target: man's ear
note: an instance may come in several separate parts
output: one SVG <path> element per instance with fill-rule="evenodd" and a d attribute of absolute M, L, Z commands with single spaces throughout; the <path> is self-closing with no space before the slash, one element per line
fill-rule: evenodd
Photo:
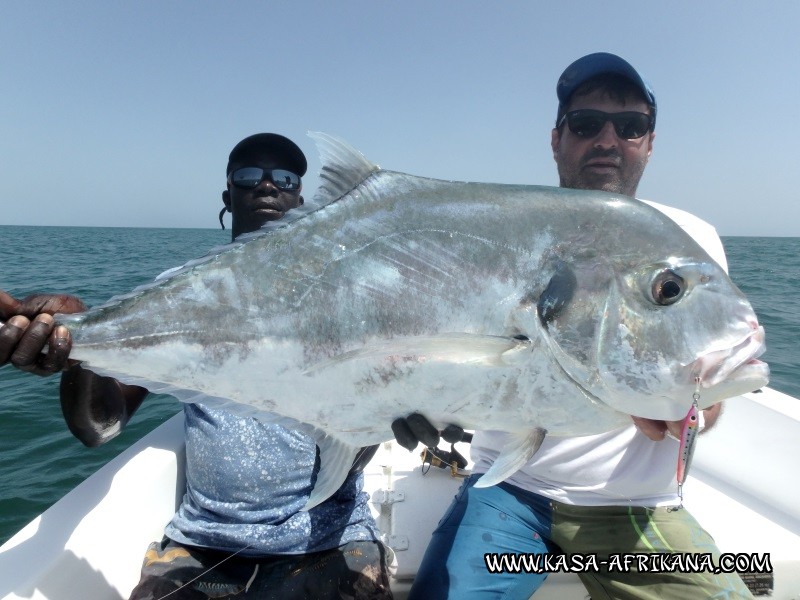
<path fill-rule="evenodd" d="M 551 135 L 551 147 L 554 157 L 557 155 L 559 150 L 561 133 L 558 128 L 553 128 Z"/>
<path fill-rule="evenodd" d="M 222 200 L 228 212 L 231 212 L 231 202 L 229 190 L 224 190 L 222 193 Z"/>
<path fill-rule="evenodd" d="M 300 195 L 299 198 L 299 206 L 302 206 L 304 203 L 304 199 L 302 195 Z"/>

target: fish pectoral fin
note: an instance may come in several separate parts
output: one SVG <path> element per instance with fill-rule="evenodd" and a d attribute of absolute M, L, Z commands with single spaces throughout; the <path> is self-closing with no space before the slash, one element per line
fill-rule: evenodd
<path fill-rule="evenodd" d="M 427 336 L 400 336 L 355 350 L 343 353 L 325 361 L 313 365 L 304 371 L 304 375 L 315 376 L 327 369 L 357 362 L 381 364 L 401 360 L 405 362 L 421 364 L 427 363 L 434 364 L 467 365 L 471 368 L 477 366 L 502 366 L 509 362 L 508 357 L 515 353 L 530 357 L 522 351 L 530 349 L 530 340 L 501 336 L 461 333 L 445 333 Z M 520 359 L 514 358 L 515 364 Z"/>
<path fill-rule="evenodd" d="M 319 449 L 320 459 L 320 466 L 314 487 L 306 504 L 302 510 L 307 511 L 326 500 L 340 488 L 346 479 L 360 448 L 350 445 L 318 430 L 319 433 L 314 436 Z"/>
<path fill-rule="evenodd" d="M 505 480 L 528 462 L 544 441 L 547 431 L 542 428 L 537 428 L 529 433 L 518 433 L 510 434 L 511 438 L 502 449 L 499 455 L 487 472 L 482 475 L 476 483 L 474 487 L 489 487 Z"/>

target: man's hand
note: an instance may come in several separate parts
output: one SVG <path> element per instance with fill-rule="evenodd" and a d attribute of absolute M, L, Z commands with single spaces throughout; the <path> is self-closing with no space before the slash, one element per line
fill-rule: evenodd
<path fill-rule="evenodd" d="M 6 321 L 0 329 L 0 365 L 10 362 L 19 369 L 39 375 L 47 375 L 64 370 L 61 381 L 60 396 L 63 415 L 70 430 L 81 442 L 90 447 L 98 446 L 118 435 L 147 395 L 145 388 L 123 384 L 110 377 L 103 377 L 82 368 L 75 362 L 68 359 L 72 344 L 70 333 L 65 326 L 55 326 L 53 314 L 82 312 L 87 308 L 77 297 L 66 295 L 34 295 L 20 301 L 0 290 L 0 321 Z M 44 346 L 48 347 L 47 354 L 43 353 Z"/>
<path fill-rule="evenodd" d="M 60 313 L 68 314 L 86 311 L 84 303 L 77 297 L 65 294 L 37 294 L 29 296 L 20 302 L 0 289 L 0 320 L 5 320 L 14 315 L 21 315 L 31 318 L 41 313 L 53 314 Z"/>
<path fill-rule="evenodd" d="M 683 424 L 683 420 L 677 421 L 661 421 L 632 416 L 634 424 L 645 436 L 654 441 L 659 441 L 665 438 L 667 432 L 680 441 Z M 714 425 L 722 411 L 722 403 L 720 402 L 702 411 L 703 413 L 704 424 L 703 431 L 707 431 Z"/>
<path fill-rule="evenodd" d="M 441 432 L 434 427 L 424 416 L 418 413 L 414 413 L 406 418 L 399 418 L 394 421 L 391 426 L 397 442 L 410 451 L 414 450 L 420 442 L 429 447 L 436 447 L 442 437 L 446 442 L 453 444 L 462 441 L 470 442 L 472 436 L 456 425 L 450 424 Z"/>
<path fill-rule="evenodd" d="M 21 370 L 44 376 L 61 371 L 67 365 L 72 343 L 70 334 L 66 327 L 55 325 L 52 315 L 56 313 L 73 313 L 85 310 L 85 306 L 77 297 L 66 295 L 32 295 L 20 302 L 5 292 L 0 291 L 0 321 L 5 321 L 0 329 L 0 366 L 9 362 Z M 48 347 L 47 354 L 43 353 L 44 346 Z"/>

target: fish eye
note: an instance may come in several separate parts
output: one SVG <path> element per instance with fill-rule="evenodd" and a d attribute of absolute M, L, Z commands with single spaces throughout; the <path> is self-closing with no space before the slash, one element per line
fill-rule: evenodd
<path fill-rule="evenodd" d="M 653 301 L 658 305 L 667 306 L 675 303 L 682 297 L 686 289 L 685 281 L 673 271 L 669 269 L 666 269 L 657 274 L 653 281 L 651 291 Z"/>

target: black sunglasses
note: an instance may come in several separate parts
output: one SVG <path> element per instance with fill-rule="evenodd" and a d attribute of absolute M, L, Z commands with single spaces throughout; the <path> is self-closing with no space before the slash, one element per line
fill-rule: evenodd
<path fill-rule="evenodd" d="M 568 112 L 561 118 L 557 125 L 557 129 L 566 121 L 570 131 L 581 138 L 592 138 L 598 135 L 607 121 L 611 121 L 618 137 L 628 140 L 641 138 L 653 128 L 653 119 L 651 115 L 639 112 L 627 112 L 609 113 L 602 111 L 590 109 L 582 109 Z"/>
<path fill-rule="evenodd" d="M 229 176 L 228 179 L 231 184 L 242 189 L 253 189 L 266 179 L 270 181 L 277 187 L 283 190 L 296 190 L 300 188 L 301 180 L 300 176 L 290 171 L 283 169 L 265 169 L 257 167 L 245 167 L 234 170 Z"/>

